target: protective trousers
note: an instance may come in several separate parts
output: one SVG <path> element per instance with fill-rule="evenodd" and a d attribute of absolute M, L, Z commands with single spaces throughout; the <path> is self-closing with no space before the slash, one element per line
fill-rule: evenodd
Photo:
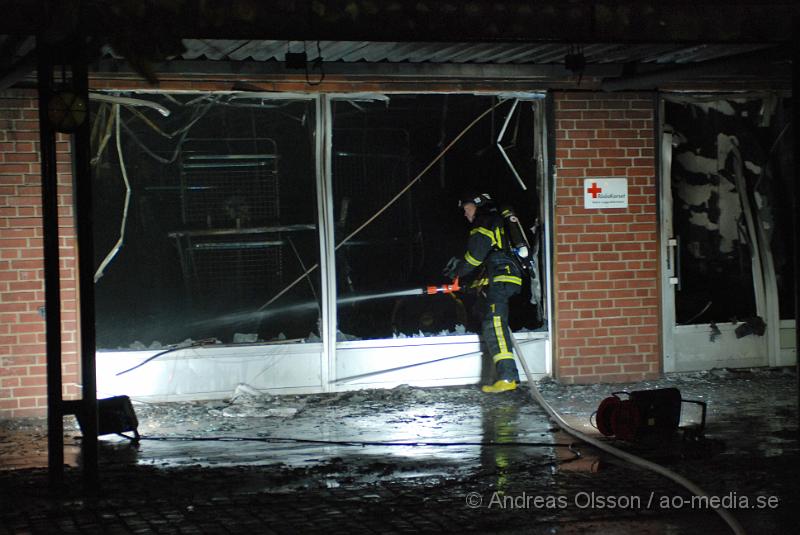
<path fill-rule="evenodd" d="M 493 282 L 487 286 L 481 329 L 482 337 L 493 360 L 497 375 L 496 380 L 519 381 L 519 376 L 512 349 L 511 335 L 508 323 L 509 306 L 508 299 L 520 291 L 520 285 L 502 282 Z"/>

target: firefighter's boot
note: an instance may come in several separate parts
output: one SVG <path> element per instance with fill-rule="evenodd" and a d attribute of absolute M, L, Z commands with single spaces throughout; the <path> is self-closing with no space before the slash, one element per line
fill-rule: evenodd
<path fill-rule="evenodd" d="M 517 387 L 517 382 L 513 380 L 504 380 L 502 379 L 497 381 L 491 385 L 486 385 L 482 386 L 482 391 L 485 393 L 498 393 L 502 392 L 515 390 Z"/>
<path fill-rule="evenodd" d="M 496 363 L 497 381 L 491 385 L 486 385 L 482 387 L 482 391 L 486 393 L 497 393 L 507 391 L 515 390 L 519 381 L 517 368 L 512 354 L 495 357 Z"/>

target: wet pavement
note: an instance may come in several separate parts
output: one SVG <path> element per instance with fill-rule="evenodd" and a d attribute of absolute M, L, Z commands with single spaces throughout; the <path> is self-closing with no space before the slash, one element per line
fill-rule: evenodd
<path fill-rule="evenodd" d="M 80 467 L 80 431 L 74 421 L 66 419 L 65 488 L 50 495 L 47 479 L 46 421 L 40 418 L 0 422 L 0 533 L 400 533 L 405 532 L 578 533 L 641 534 L 732 533 L 722 519 L 687 491 L 663 477 L 632 466 L 578 442 L 556 428 L 524 389 L 490 397 L 474 386 L 423 389 L 408 387 L 324 395 L 262 396 L 243 385 L 228 401 L 135 405 L 143 438 L 138 447 L 115 435 L 101 436 L 99 490 L 86 491 Z M 727 506 L 748 533 L 800 533 L 800 500 L 796 483 L 800 474 L 797 435 L 797 379 L 793 368 L 767 370 L 723 371 L 673 375 L 657 381 L 619 385 L 560 385 L 549 380 L 537 384 L 547 400 L 573 424 L 585 432 L 597 434 L 588 421 L 600 402 L 612 392 L 677 387 L 684 399 L 703 400 L 709 406 L 704 440 L 683 440 L 680 434 L 655 444 L 613 443 L 684 475 Z M 698 420 L 699 412 L 685 403 L 682 424 Z"/>

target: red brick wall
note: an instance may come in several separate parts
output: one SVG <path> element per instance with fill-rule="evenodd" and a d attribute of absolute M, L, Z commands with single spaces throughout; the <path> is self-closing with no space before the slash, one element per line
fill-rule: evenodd
<path fill-rule="evenodd" d="M 554 94 L 556 127 L 555 238 L 554 274 L 556 307 L 555 368 L 560 381 L 570 383 L 630 381 L 656 377 L 661 370 L 657 253 L 657 227 L 654 138 L 655 99 L 652 94 L 559 92 Z M 583 179 L 624 177 L 628 178 L 629 207 L 614 209 L 584 209 Z"/>
<path fill-rule="evenodd" d="M 605 94 L 556 92 L 555 97 L 556 139 L 555 295 L 556 307 L 556 375 L 565 382 L 624 381 L 655 377 L 660 371 L 655 164 L 654 153 L 654 100 L 650 94 Z M 46 405 L 45 325 L 37 310 L 44 305 L 41 201 L 37 104 L 35 91 L 11 90 L 0 93 L 0 418 L 44 414 Z M 78 395 L 79 372 L 77 350 L 76 268 L 68 137 L 60 136 L 58 141 L 64 395 L 68 398 Z M 582 196 L 583 178 L 622 177 L 629 178 L 629 207 L 625 209 L 584 210 Z"/>
<path fill-rule="evenodd" d="M 39 311 L 44 305 L 41 187 L 37 100 L 35 91 L 9 90 L 0 93 L 0 418 L 40 415 L 46 413 L 46 366 L 45 323 Z M 63 391 L 66 398 L 78 395 L 79 372 L 77 350 L 76 260 L 72 207 L 72 190 L 69 137 L 59 135 L 57 146 L 59 192 L 60 262 L 62 298 Z"/>

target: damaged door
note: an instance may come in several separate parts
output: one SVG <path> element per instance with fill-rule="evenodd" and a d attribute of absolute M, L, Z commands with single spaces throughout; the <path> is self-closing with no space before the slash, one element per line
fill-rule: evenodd
<path fill-rule="evenodd" d="M 744 98 L 667 96 L 662 102 L 661 185 L 663 333 L 665 371 L 685 371 L 727 367 L 779 365 L 790 356 L 781 343 L 781 308 L 786 316 L 790 307 L 780 305 L 791 302 L 792 267 L 785 243 L 791 243 L 791 226 L 785 223 L 789 207 L 783 206 L 785 177 L 790 178 L 791 150 L 781 150 L 787 137 L 788 119 L 781 98 L 774 95 Z"/>

